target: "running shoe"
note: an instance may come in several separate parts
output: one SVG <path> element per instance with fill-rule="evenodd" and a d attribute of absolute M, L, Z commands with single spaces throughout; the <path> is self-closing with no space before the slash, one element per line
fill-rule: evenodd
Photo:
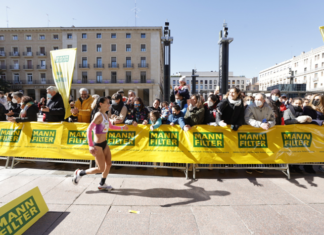
<path fill-rule="evenodd" d="M 73 184 L 77 185 L 81 178 L 80 174 L 81 170 L 80 169 L 76 169 L 78 170 L 74 170 L 76 171 L 74 172 L 72 180 Z"/>
<path fill-rule="evenodd" d="M 253 173 L 252 170 L 248 169 L 247 171 L 246 169 L 246 173 L 251 174 Z"/>
<path fill-rule="evenodd" d="M 109 191 L 113 190 L 113 187 L 109 185 L 106 184 L 102 185 L 99 184 L 98 187 L 99 190 L 105 191 Z"/>
<path fill-rule="evenodd" d="M 263 170 L 259 169 L 256 169 L 256 172 L 261 173 L 261 174 L 264 173 Z"/>

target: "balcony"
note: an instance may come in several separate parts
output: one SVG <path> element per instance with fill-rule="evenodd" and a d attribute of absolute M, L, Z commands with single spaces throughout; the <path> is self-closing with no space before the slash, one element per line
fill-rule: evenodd
<path fill-rule="evenodd" d="M 37 65 L 37 69 L 40 70 L 46 70 L 47 68 L 47 66 L 45 65 Z"/>
<path fill-rule="evenodd" d="M 33 65 L 23 65 L 23 69 L 26 70 L 33 70 Z"/>
<path fill-rule="evenodd" d="M 104 68 L 104 64 L 94 64 L 94 68 Z"/>
<path fill-rule="evenodd" d="M 111 63 L 113 64 L 108 64 L 108 68 L 119 68 L 119 64 L 117 63 Z"/>
<path fill-rule="evenodd" d="M 90 65 L 88 64 L 79 64 L 79 68 L 90 68 Z"/>
<path fill-rule="evenodd" d="M 7 66 L 5 65 L 0 65 L 0 69 L 2 70 L 6 70 L 7 68 Z"/>
<path fill-rule="evenodd" d="M 75 84 L 87 84 L 88 83 L 88 79 L 84 79 L 80 80 L 80 79 L 72 82 Z M 90 81 L 90 80 L 89 79 L 89 81 Z M 91 81 L 92 81 L 92 80 L 91 79 Z"/>
<path fill-rule="evenodd" d="M 2 57 L 6 56 L 6 53 L 4 51 L 0 51 L 0 57 Z"/>
<path fill-rule="evenodd" d="M 133 63 L 131 64 L 125 63 L 127 64 L 123 64 L 123 68 L 134 68 L 134 64 Z"/>
<path fill-rule="evenodd" d="M 13 70 L 19 70 L 20 68 L 20 66 L 18 65 L 10 65 L 10 69 Z"/>
<path fill-rule="evenodd" d="M 18 52 L 9 52 L 9 56 L 12 57 L 19 57 L 20 55 L 20 53 Z"/>
<path fill-rule="evenodd" d="M 147 63 L 140 63 L 139 65 L 138 63 L 138 68 L 149 68 L 149 64 Z"/>
<path fill-rule="evenodd" d="M 26 57 L 32 57 L 33 55 L 33 53 L 31 52 L 23 52 L 23 56 Z"/>
<path fill-rule="evenodd" d="M 40 57 L 46 57 L 46 52 L 44 51 L 40 51 L 42 52 L 36 52 L 36 55 Z"/>

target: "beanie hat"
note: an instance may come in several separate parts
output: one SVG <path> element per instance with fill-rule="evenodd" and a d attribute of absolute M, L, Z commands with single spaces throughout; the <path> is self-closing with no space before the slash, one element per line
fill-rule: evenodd
<path fill-rule="evenodd" d="M 185 79 L 186 77 L 187 76 L 182 76 L 179 80 L 179 82 L 185 82 L 186 83 Z"/>
<path fill-rule="evenodd" d="M 275 89 L 271 91 L 271 95 L 279 95 L 280 98 L 280 90 L 279 89 Z"/>

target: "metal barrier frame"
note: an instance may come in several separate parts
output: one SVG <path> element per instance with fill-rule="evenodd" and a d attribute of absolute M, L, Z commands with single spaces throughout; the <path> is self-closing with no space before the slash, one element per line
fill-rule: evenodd
<path fill-rule="evenodd" d="M 7 168 L 9 163 L 9 158 L 11 157 L 6 156 L 8 157 L 4 156 L 0 156 L 0 159 L 5 160 L 6 160 L 5 169 Z"/>
<path fill-rule="evenodd" d="M 119 161 L 112 161 L 112 166 L 116 166 L 135 167 L 140 167 L 157 168 L 161 168 L 174 169 L 183 170 L 183 171 L 185 175 L 186 179 L 188 179 L 188 164 L 182 163 L 164 163 L 142 162 L 135 162 L 125 161 L 127 162 Z M 61 163 L 82 164 L 89 165 L 90 169 L 94 160 L 85 160 L 61 159 L 41 158 L 19 157 L 12 157 L 11 169 L 22 161 L 47 162 Z M 9 157 L 7 157 L 6 167 L 8 166 L 9 162 Z"/>
<path fill-rule="evenodd" d="M 290 180 L 290 177 L 289 164 L 194 164 L 193 167 L 193 179 L 196 179 L 196 170 L 199 169 L 253 169 L 272 170 L 277 170 L 282 171 L 283 175 L 284 173 Z"/>

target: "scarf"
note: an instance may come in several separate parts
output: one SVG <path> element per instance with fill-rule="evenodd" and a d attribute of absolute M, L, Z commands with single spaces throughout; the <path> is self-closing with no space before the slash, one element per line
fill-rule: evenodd
<path fill-rule="evenodd" d="M 242 100 L 241 99 L 233 100 L 230 98 L 228 98 L 229 103 L 233 104 L 235 106 L 240 106 L 242 102 Z"/>
<path fill-rule="evenodd" d="M 28 108 L 32 106 L 34 103 L 35 102 L 28 102 L 27 105 L 26 103 L 24 107 L 21 111 L 19 117 L 21 118 L 25 118 L 27 116 L 27 112 Z"/>

